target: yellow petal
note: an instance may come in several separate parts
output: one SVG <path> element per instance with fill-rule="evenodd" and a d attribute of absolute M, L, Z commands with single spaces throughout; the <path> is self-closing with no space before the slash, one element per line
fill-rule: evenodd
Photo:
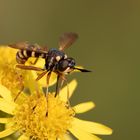
<path fill-rule="evenodd" d="M 5 123 L 3 124 L 8 123 L 9 123 L 11 119 L 12 118 L 0 118 L 0 123 Z"/>
<path fill-rule="evenodd" d="M 66 101 L 67 101 L 68 97 L 68 88 L 69 90 L 69 99 L 71 97 L 73 93 L 77 86 L 77 81 L 75 79 L 71 81 L 68 85 L 68 87 L 66 86 L 63 88 L 62 89 L 60 92 L 59 96 L 61 100 Z"/>
<path fill-rule="evenodd" d="M 40 90 L 43 88 L 41 87 L 46 87 L 46 78 L 47 74 L 40 79 L 41 80 L 36 81 L 37 75 L 38 77 L 37 72 L 33 71 L 26 71 L 25 80 L 25 87 L 28 87 L 30 89 L 31 93 L 35 92 L 36 90 Z M 50 86 L 56 83 L 56 77 L 57 77 L 55 73 L 52 72 L 50 78 L 49 82 L 49 86 Z"/>
<path fill-rule="evenodd" d="M 11 121 L 5 124 L 5 129 L 9 128 L 15 125 L 15 123 L 12 119 Z"/>
<path fill-rule="evenodd" d="M 30 92 L 32 93 L 36 92 L 37 89 L 40 89 L 40 87 L 35 79 L 36 79 L 37 75 L 35 71 L 30 71 L 32 70 L 28 71 L 30 70 L 26 70 L 26 75 L 25 73 L 24 77 L 25 75 L 24 80 L 25 85 L 24 86 L 29 88 Z"/>
<path fill-rule="evenodd" d="M 44 68 L 45 64 L 45 59 L 41 58 L 40 57 L 35 65 L 38 67 L 43 68 Z"/>
<path fill-rule="evenodd" d="M 44 68 L 45 63 L 45 59 L 41 58 L 38 58 L 37 62 L 35 64 L 33 63 L 37 60 L 36 59 L 35 57 L 31 57 L 26 61 L 25 65 L 30 65 L 41 68 Z"/>
<path fill-rule="evenodd" d="M 0 53 L 1 55 L 0 60 L 0 64 L 8 64 L 12 62 L 15 62 L 16 64 L 16 59 L 15 58 L 17 50 L 9 47 L 7 46 L 0 46 Z"/>
<path fill-rule="evenodd" d="M 15 110 L 16 104 L 13 102 L 8 102 L 2 98 L 0 98 L 0 110 L 9 114 L 13 114 L 14 108 Z"/>
<path fill-rule="evenodd" d="M 5 129 L 5 130 L 0 132 L 0 138 L 6 137 L 6 136 L 10 135 L 16 131 L 17 130 L 12 128 L 14 127 L 9 127 L 11 128 Z"/>
<path fill-rule="evenodd" d="M 68 134 L 64 134 L 64 136 L 57 139 L 60 140 L 73 140 L 71 136 Z"/>
<path fill-rule="evenodd" d="M 51 86 L 56 83 L 57 77 L 56 73 L 52 72 L 50 78 L 49 82 L 49 86 Z M 45 64 L 45 59 L 39 58 L 36 64 L 34 65 L 33 66 L 41 68 L 44 68 Z M 47 74 L 41 78 L 38 82 L 40 85 L 46 87 L 46 76 Z M 38 74 L 42 73 L 40 72 L 32 71 L 32 73 L 29 73 L 34 77 L 31 77 L 35 80 L 37 78 Z M 26 63 L 26 65 L 31 65 L 33 64 L 30 64 L 34 62 L 36 58 L 30 57 Z"/>
<path fill-rule="evenodd" d="M 53 72 L 52 71 L 49 81 L 49 86 L 51 86 L 55 84 L 57 79 L 57 74 Z M 46 75 L 44 76 L 38 81 L 40 85 L 44 86 L 45 87 L 46 87 L 46 83 L 47 79 Z"/>
<path fill-rule="evenodd" d="M 10 101 L 12 100 L 11 92 L 4 86 L 0 84 L 0 96 L 4 98 L 5 100 Z"/>
<path fill-rule="evenodd" d="M 79 113 L 83 113 L 88 111 L 94 108 L 95 106 L 96 105 L 92 102 L 84 102 L 86 103 L 81 103 L 73 107 L 73 108 L 77 114 Z"/>
<path fill-rule="evenodd" d="M 77 118 L 74 118 L 73 123 L 74 126 L 78 127 L 78 129 L 81 128 L 90 133 L 98 134 L 103 135 L 108 135 L 112 134 L 112 129 L 104 125 L 98 123 L 87 121 L 81 120 Z"/>
<path fill-rule="evenodd" d="M 71 136 L 67 134 L 65 134 L 64 137 L 65 140 L 73 140 Z"/>
<path fill-rule="evenodd" d="M 101 140 L 101 139 L 94 135 L 85 131 L 81 128 L 76 126 L 74 126 L 68 130 L 78 139 L 81 140 Z"/>
<path fill-rule="evenodd" d="M 20 140 L 29 140 L 29 137 L 25 136 L 26 135 L 22 135 L 17 139 Z"/>

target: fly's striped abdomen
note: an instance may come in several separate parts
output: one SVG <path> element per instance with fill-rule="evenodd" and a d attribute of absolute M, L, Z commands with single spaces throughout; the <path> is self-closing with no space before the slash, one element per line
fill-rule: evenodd
<path fill-rule="evenodd" d="M 33 57 L 40 58 L 38 57 L 42 58 L 45 58 L 46 56 L 46 54 L 44 53 L 39 52 L 35 51 L 23 50 L 19 50 L 16 55 L 16 57 L 17 63 L 22 64 L 24 64 L 27 60 L 29 57 Z"/>

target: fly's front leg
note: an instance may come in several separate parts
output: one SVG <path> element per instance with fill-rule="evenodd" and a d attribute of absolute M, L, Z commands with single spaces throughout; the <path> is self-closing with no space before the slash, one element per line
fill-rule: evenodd
<path fill-rule="evenodd" d="M 24 86 L 22 86 L 22 87 L 18 93 L 17 94 L 15 98 L 14 97 L 14 101 L 15 103 L 17 99 L 21 93 L 24 89 Z"/>
<path fill-rule="evenodd" d="M 57 78 L 56 87 L 55 98 L 59 93 L 59 85 L 60 75 L 57 75 Z"/>
<path fill-rule="evenodd" d="M 61 89 L 63 85 L 65 80 L 64 76 L 58 74 L 57 79 L 56 87 L 55 98 L 58 94 L 59 96 L 60 89 Z M 60 87 L 59 85 L 60 82 Z"/>
<path fill-rule="evenodd" d="M 45 92 L 46 96 L 47 97 L 48 92 L 49 82 L 51 74 L 51 71 L 49 71 L 47 75 L 47 79 L 45 80 L 47 80 L 46 85 L 46 94 Z"/>

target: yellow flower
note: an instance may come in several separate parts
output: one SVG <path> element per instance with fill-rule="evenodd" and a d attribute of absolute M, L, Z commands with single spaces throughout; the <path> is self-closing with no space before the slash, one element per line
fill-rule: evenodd
<path fill-rule="evenodd" d="M 21 75 L 21 71 L 18 70 L 14 68 L 14 67 L 16 63 L 15 57 L 16 55 L 16 50 L 14 49 L 9 48 L 6 46 L 1 46 L 0 49 L 0 55 L 1 53 L 0 62 L 0 84 L 4 85 L 6 87 L 11 91 L 13 92 L 11 93 L 16 93 L 22 88 L 23 84 L 23 80 Z"/>
<path fill-rule="evenodd" d="M 16 49 L 11 48 L 7 46 L 0 46 L 0 55 L 1 53 L 0 62 L 0 84 L 1 84 L 6 87 L 11 91 L 13 97 L 15 97 L 18 92 L 20 92 L 23 88 L 27 88 L 31 91 L 29 92 L 34 92 L 36 89 L 36 84 L 41 87 L 41 88 L 46 86 L 46 78 L 45 76 L 37 82 L 35 80 L 37 77 L 38 73 L 34 71 L 28 70 L 24 70 L 16 68 L 16 63 L 17 65 L 16 58 L 16 54 L 18 50 Z M 44 67 L 45 61 L 44 63 L 44 59 L 39 59 L 36 64 L 35 66 L 38 67 Z M 50 79 L 50 86 L 53 85 L 56 81 L 56 76 L 53 72 Z M 35 58 L 30 58 L 26 63 L 25 65 L 31 65 L 31 62 L 35 62 L 34 61 Z"/>
<path fill-rule="evenodd" d="M 67 101 L 68 101 L 67 96 L 67 87 L 65 87 L 60 91 L 59 96 L 55 97 L 54 98 L 54 93 L 48 94 L 45 98 L 45 95 L 39 92 L 35 94 L 29 95 L 26 96 L 25 101 L 21 103 L 17 103 L 13 102 L 11 95 L 11 92 L 5 87 L 1 85 L 0 86 L 0 110 L 9 114 L 13 117 L 5 118 L 0 118 L 0 123 L 6 124 L 10 124 L 6 129 L 0 132 L 0 138 L 2 138 L 16 132 L 18 132 L 22 135 L 17 139 L 20 140 L 38 139 L 41 140 L 54 140 L 58 139 L 61 140 L 70 139 L 70 134 L 72 134 L 77 138 L 81 140 L 99 140 L 101 139 L 94 134 L 109 135 L 113 132 L 112 131 L 111 129 L 101 124 L 93 122 L 82 120 L 79 119 L 75 117 L 76 114 L 83 113 L 91 109 L 95 106 L 93 102 L 87 102 L 79 104 L 73 107 L 70 106 Z M 77 85 L 77 84 L 76 80 L 74 80 L 70 82 L 69 87 L 70 91 L 69 96 L 70 98 L 71 96 Z"/>

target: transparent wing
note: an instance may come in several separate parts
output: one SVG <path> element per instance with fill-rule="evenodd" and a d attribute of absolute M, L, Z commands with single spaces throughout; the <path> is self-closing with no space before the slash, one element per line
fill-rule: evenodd
<path fill-rule="evenodd" d="M 48 52 L 48 48 L 45 46 L 46 47 L 42 47 L 37 44 L 30 44 L 26 42 L 19 42 L 19 43 L 7 45 L 10 47 L 17 49 L 31 51 L 42 53 L 46 53 L 45 54 Z"/>
<path fill-rule="evenodd" d="M 59 39 L 59 50 L 62 51 L 66 48 L 70 47 L 76 40 L 78 38 L 78 34 L 70 32 L 68 33 L 64 33 Z"/>

